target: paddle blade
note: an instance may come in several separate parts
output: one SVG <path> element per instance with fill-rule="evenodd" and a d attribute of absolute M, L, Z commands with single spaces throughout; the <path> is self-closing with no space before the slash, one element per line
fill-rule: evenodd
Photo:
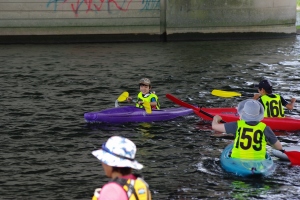
<path fill-rule="evenodd" d="M 145 109 L 146 113 L 151 114 L 152 113 L 152 109 L 150 103 L 148 102 L 144 102 L 143 105 Z"/>
<path fill-rule="evenodd" d="M 124 92 L 119 96 L 117 100 L 119 101 L 117 102 L 121 102 L 126 101 L 129 96 L 129 93 L 126 91 Z"/>
<path fill-rule="evenodd" d="M 284 153 L 286 154 L 289 159 L 291 163 L 291 165 L 300 165 L 300 152 L 296 151 L 285 151 Z"/>
<path fill-rule="evenodd" d="M 233 97 L 237 97 L 238 95 L 238 97 L 242 96 L 242 94 L 237 92 L 226 91 L 218 90 L 213 90 L 211 93 L 212 95 L 222 97 L 228 98 Z"/>

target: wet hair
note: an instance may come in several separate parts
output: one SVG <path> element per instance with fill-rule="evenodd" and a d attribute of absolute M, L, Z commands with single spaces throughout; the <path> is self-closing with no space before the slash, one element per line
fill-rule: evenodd
<path fill-rule="evenodd" d="M 118 172 L 122 174 L 123 175 L 128 175 L 132 173 L 132 168 L 128 167 L 111 167 L 114 169 L 112 169 L 114 172 Z"/>
<path fill-rule="evenodd" d="M 259 86 L 259 90 L 260 90 L 264 89 L 267 94 L 272 94 L 272 87 L 267 89 L 265 88 L 260 88 Z"/>
<path fill-rule="evenodd" d="M 272 92 L 272 85 L 270 81 L 265 79 L 266 80 L 263 80 L 257 85 L 259 89 L 260 90 L 264 89 L 265 90 L 267 94 L 271 94 Z"/>
<path fill-rule="evenodd" d="M 152 87 L 151 85 L 147 85 L 149 86 L 149 91 L 150 89 L 151 91 Z M 141 85 L 145 85 L 146 84 L 140 83 L 139 84 L 139 88 Z"/>

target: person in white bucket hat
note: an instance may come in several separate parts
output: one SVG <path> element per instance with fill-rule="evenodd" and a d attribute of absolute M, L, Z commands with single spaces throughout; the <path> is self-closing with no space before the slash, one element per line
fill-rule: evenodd
<path fill-rule="evenodd" d="M 218 115 L 214 116 L 212 123 L 212 128 L 217 131 L 236 135 L 231 155 L 232 158 L 249 159 L 265 159 L 267 142 L 274 148 L 283 151 L 282 146 L 280 142 L 275 135 L 271 128 L 262 122 L 260 122 L 264 117 L 264 109 L 261 103 L 255 100 L 248 99 L 243 101 L 238 104 L 237 110 L 241 120 L 235 122 L 223 123 L 219 122 L 223 119 Z"/>
<path fill-rule="evenodd" d="M 98 150 L 93 151 L 92 153 L 96 158 L 102 162 L 102 166 L 107 177 L 111 178 L 111 180 L 101 188 L 97 188 L 94 193 L 93 200 L 102 200 L 106 199 L 113 200 L 125 200 L 132 199 L 132 197 L 138 197 L 138 199 L 151 200 L 151 194 L 148 185 L 140 176 L 136 174 L 132 174 L 133 169 L 139 170 L 143 168 L 142 164 L 135 160 L 136 149 L 136 145 L 130 140 L 126 138 L 118 136 L 112 136 L 106 142 L 102 144 L 102 148 Z"/>

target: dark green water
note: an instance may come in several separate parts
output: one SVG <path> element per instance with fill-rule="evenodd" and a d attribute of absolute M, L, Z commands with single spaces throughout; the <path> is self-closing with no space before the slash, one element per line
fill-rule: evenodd
<path fill-rule="evenodd" d="M 85 112 L 101 110 L 114 106 L 114 102 L 121 93 L 126 90 L 134 96 L 138 91 L 138 79 L 149 76 L 164 108 L 176 106 L 166 98 L 165 94 L 170 93 L 183 100 L 193 104 L 213 107 L 236 106 L 244 97 L 225 99 L 213 96 L 209 93 L 214 89 L 253 93 L 257 90 L 251 86 L 263 78 L 271 79 L 276 91 L 288 99 L 292 96 L 300 100 L 299 81 L 300 64 L 299 60 L 300 46 L 300 37 L 272 40 L 187 42 L 167 43 L 90 44 L 58 45 L 0 45 L 1 86 L 0 91 L 1 98 L 0 149 L 1 160 L 0 171 L 0 199 L 91 199 L 94 189 L 101 186 L 108 181 L 99 162 L 91 155 L 91 151 L 100 147 L 111 135 L 121 135 L 129 138 L 138 145 L 137 160 L 146 166 L 141 172 L 149 184 L 154 199 L 300 199 L 300 167 L 290 167 L 287 162 L 276 160 L 277 168 L 271 177 L 256 179 L 235 177 L 224 172 L 220 167 L 219 157 L 223 149 L 231 140 L 210 137 L 214 132 L 195 115 L 191 115 L 166 122 L 144 123 L 117 125 L 86 124 L 83 118 Z M 298 140 L 299 132 L 281 133 L 286 138 Z M 299 114 L 299 102 L 291 114 Z"/>

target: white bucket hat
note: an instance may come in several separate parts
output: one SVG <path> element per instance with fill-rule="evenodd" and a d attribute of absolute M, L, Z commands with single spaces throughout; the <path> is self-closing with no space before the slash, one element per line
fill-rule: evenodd
<path fill-rule="evenodd" d="M 238 104 L 238 113 L 240 116 L 242 120 L 249 121 L 261 121 L 264 117 L 264 109 L 261 103 L 256 100 L 252 100 L 248 99 L 243 101 Z"/>
<path fill-rule="evenodd" d="M 115 167 L 128 167 L 139 170 L 143 168 L 143 167 L 144 166 L 134 159 L 135 158 L 136 150 L 136 146 L 133 142 L 126 138 L 118 136 L 113 136 L 109 138 L 107 142 L 103 144 L 101 149 L 93 151 L 92 154 L 98 159 L 104 163 L 110 166 Z"/>

